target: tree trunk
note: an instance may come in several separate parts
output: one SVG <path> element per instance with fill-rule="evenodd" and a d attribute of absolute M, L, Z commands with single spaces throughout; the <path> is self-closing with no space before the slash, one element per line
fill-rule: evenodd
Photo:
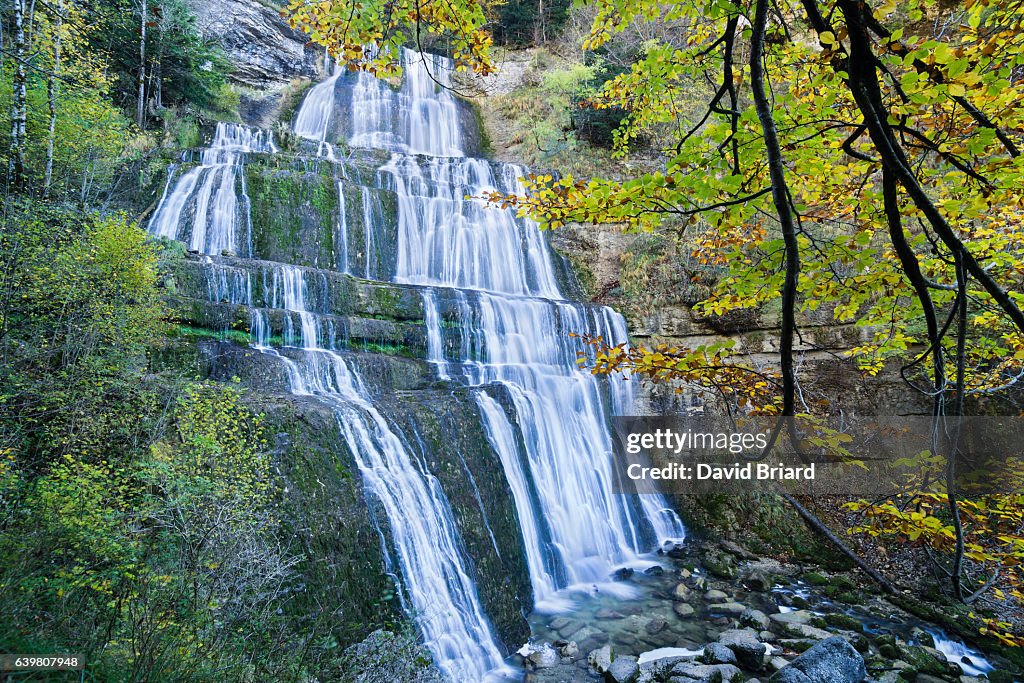
<path fill-rule="evenodd" d="M 145 86 L 146 64 L 145 66 L 146 51 L 147 17 L 148 11 L 147 0 L 141 0 L 140 17 L 140 45 L 139 52 L 140 58 L 138 76 L 137 124 L 140 129 L 144 129 L 145 119 Z"/>
<path fill-rule="evenodd" d="M 785 167 L 771 105 L 767 97 L 764 80 L 763 53 L 769 6 L 768 0 L 757 0 L 752 30 L 750 62 L 751 70 L 751 88 L 757 114 L 762 129 L 772 189 L 773 201 L 781 227 L 785 249 L 785 275 L 782 293 L 782 306 L 780 350 L 780 361 L 783 386 L 782 416 L 791 416 L 795 414 L 796 387 L 796 375 L 793 348 L 796 329 L 795 313 L 797 288 L 800 266 L 795 222 L 789 204 L 789 192 L 785 177 Z"/>
<path fill-rule="evenodd" d="M 13 190 L 22 191 L 25 186 L 25 154 L 27 115 L 27 79 L 26 68 L 27 50 L 25 24 L 25 0 L 13 0 L 14 5 L 13 20 L 13 34 L 15 65 L 11 110 L 11 132 L 8 177 Z"/>
<path fill-rule="evenodd" d="M 544 0 L 538 0 L 538 10 L 534 33 L 534 44 L 541 44 L 545 39 L 545 32 Z"/>
<path fill-rule="evenodd" d="M 152 75 L 152 80 L 154 91 L 154 106 L 157 111 L 162 110 L 162 61 L 163 57 L 165 32 L 164 27 L 164 21 L 161 21 L 159 34 L 155 67 L 155 71 Z"/>
<path fill-rule="evenodd" d="M 49 123 L 43 193 L 44 197 L 48 195 L 52 181 L 57 113 L 57 102 L 60 84 L 59 80 L 61 68 L 61 46 L 64 16 L 64 6 L 62 0 L 57 7 L 57 17 L 53 43 L 53 66 L 48 81 L 48 97 L 50 118 Z"/>
<path fill-rule="evenodd" d="M 866 574 L 873 580 L 888 594 L 893 594 L 897 593 L 895 586 L 854 552 L 811 512 L 791 496 L 784 492 L 779 493 L 797 512 L 811 528 L 824 537 L 860 568 Z"/>

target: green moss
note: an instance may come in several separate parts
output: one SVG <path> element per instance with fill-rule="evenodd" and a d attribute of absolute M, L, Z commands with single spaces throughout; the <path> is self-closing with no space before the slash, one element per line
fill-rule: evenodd
<path fill-rule="evenodd" d="M 597 280 L 591 268 L 587 259 L 581 254 L 571 254 L 566 256 L 584 296 L 589 299 L 597 295 Z"/>
<path fill-rule="evenodd" d="M 348 346 L 353 350 L 405 357 L 410 358 L 418 358 L 421 354 L 410 347 L 403 344 L 383 343 L 365 342 L 357 342 Z"/>
<path fill-rule="evenodd" d="M 844 575 L 837 575 L 832 577 L 830 582 L 832 586 L 842 591 L 856 590 L 858 586 L 855 581 L 849 577 Z"/>
<path fill-rule="evenodd" d="M 357 642 L 377 628 L 393 628 L 404 618 L 395 598 L 395 587 L 383 564 L 378 531 L 367 505 L 357 467 L 340 434 L 334 413 L 322 407 L 267 400 L 253 397 L 275 436 L 276 459 L 288 484 L 289 493 L 281 503 L 283 521 L 291 532 L 303 558 L 298 567 L 304 587 L 288 608 L 307 620 L 310 633 L 314 630 L 340 647 Z"/>
<path fill-rule="evenodd" d="M 837 594 L 836 598 L 841 602 L 852 605 L 861 605 L 864 601 L 864 595 L 857 591 L 848 591 Z"/>
<path fill-rule="evenodd" d="M 802 577 L 806 583 L 817 586 L 824 586 L 829 584 L 830 582 L 828 578 L 819 573 L 813 572 L 809 572 Z"/>
<path fill-rule="evenodd" d="M 488 132 L 480 103 L 476 100 L 465 99 L 461 101 L 466 103 L 474 118 L 476 130 L 479 131 L 479 155 L 490 158 L 494 157 L 494 147 Z"/>
<path fill-rule="evenodd" d="M 825 615 L 824 619 L 826 624 L 834 627 L 859 632 L 861 629 L 861 624 L 858 620 L 843 613 L 830 613 Z"/>
<path fill-rule="evenodd" d="M 249 333 L 239 330 L 216 330 L 205 328 L 186 325 L 175 325 L 171 332 L 173 336 L 202 339 L 212 339 L 235 342 L 241 344 L 249 344 L 253 342 L 253 338 Z"/>
<path fill-rule="evenodd" d="M 257 256 L 264 259 L 315 267 L 329 267 L 334 265 L 334 236 L 337 223 L 338 199 L 335 181 L 327 172 L 327 164 L 320 173 L 278 169 L 272 170 L 265 164 L 255 163 L 246 165 L 246 179 L 251 206 L 254 250 Z"/>

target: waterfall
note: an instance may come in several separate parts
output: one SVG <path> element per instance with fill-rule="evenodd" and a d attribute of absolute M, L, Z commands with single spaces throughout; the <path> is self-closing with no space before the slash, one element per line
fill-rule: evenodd
<path fill-rule="evenodd" d="M 385 82 L 369 74 L 359 72 L 352 94 L 351 111 L 353 132 L 349 141 L 352 146 L 394 150 L 409 154 L 428 154 L 450 156 L 462 156 L 458 103 L 450 92 L 452 63 L 439 56 L 402 49 L 400 56 L 404 79 L 399 90 L 394 90 Z"/>
<path fill-rule="evenodd" d="M 423 461 L 413 455 L 406 443 L 374 405 L 371 395 L 358 374 L 338 353 L 320 347 L 315 313 L 306 308 L 307 284 L 302 269 L 283 266 L 272 271 L 272 306 L 299 313 L 301 320 L 301 352 L 297 361 L 283 356 L 288 369 L 291 388 L 294 394 L 317 396 L 335 408 L 339 430 L 355 458 L 365 486 L 385 509 L 411 613 L 415 614 L 426 644 L 434 654 L 437 666 L 453 681 L 482 681 L 488 672 L 502 667 L 502 657 L 481 606 L 474 583 L 464 561 L 458 531 L 444 492 Z"/>
<path fill-rule="evenodd" d="M 516 429 L 488 395 L 477 398 L 492 444 L 501 458 L 513 492 L 527 545 L 532 582 L 537 605 L 554 608 L 566 604 L 554 594 L 567 587 L 605 582 L 615 567 L 635 561 L 658 541 L 682 538 L 685 533 L 677 516 L 659 496 L 647 495 L 632 499 L 612 492 L 612 437 L 606 416 L 630 410 L 632 397 L 628 389 L 613 388 L 577 367 L 576 359 L 583 346 L 575 335 L 600 334 L 611 344 L 627 341 L 624 319 L 613 311 L 567 301 L 559 290 L 550 252 L 536 225 L 476 199 L 490 191 L 522 192 L 522 168 L 462 156 L 455 97 L 431 80 L 431 75 L 450 71 L 441 58 L 404 51 L 405 81 L 398 92 L 361 74 L 352 93 L 353 145 L 379 146 L 394 153 L 378 174 L 378 183 L 398 196 L 398 242 L 395 282 L 427 286 L 423 294 L 429 358 L 442 378 L 456 377 L 470 385 L 503 384 L 518 416 Z M 445 330 L 442 302 L 447 305 L 457 330 Z M 376 221 L 364 209 L 368 236 Z"/>
<path fill-rule="evenodd" d="M 293 126 L 294 132 L 298 135 L 318 142 L 321 155 L 333 158 L 332 148 L 327 139 L 332 114 L 335 107 L 335 91 L 337 83 L 345 70 L 340 66 L 334 66 L 332 75 L 325 80 L 312 87 L 306 96 L 297 115 Z M 330 66 L 329 60 L 325 60 L 325 69 Z"/>
<path fill-rule="evenodd" d="M 450 65 L 440 57 L 403 51 L 404 80 L 398 91 L 366 74 L 356 75 L 351 104 L 352 145 L 391 149 L 392 157 L 378 172 L 378 186 L 395 193 L 398 201 L 396 282 L 422 285 L 429 359 L 442 379 L 454 377 L 470 385 L 504 384 L 519 420 L 514 428 L 484 393 L 478 399 L 482 415 L 511 485 L 527 544 L 532 584 L 537 605 L 555 607 L 562 604 L 555 595 L 561 588 L 605 582 L 616 566 L 633 562 L 657 542 L 685 535 L 678 518 L 659 496 L 626 497 L 612 493 L 612 439 L 606 416 L 630 410 L 629 390 L 613 388 L 577 368 L 576 359 L 583 346 L 573 335 L 600 334 L 612 344 L 627 340 L 623 318 L 608 309 L 588 307 L 565 300 L 558 287 L 550 252 L 536 225 L 474 198 L 491 191 L 522 192 L 523 169 L 463 156 L 457 102 L 446 88 Z M 374 277 L 374 235 L 382 219 L 372 203 L 375 192 L 362 187 L 367 277 Z M 455 330 L 445 329 L 442 302 L 448 307 Z"/>
<path fill-rule="evenodd" d="M 576 357 L 587 349 L 577 335 L 601 335 L 611 344 L 627 341 L 625 321 L 611 309 L 569 301 L 559 289 L 555 260 L 536 224 L 476 199 L 487 192 L 522 193 L 523 168 L 464 156 L 460 103 L 447 89 L 452 63 L 442 58 L 403 50 L 404 82 L 395 88 L 366 74 L 338 70 L 308 92 L 294 122 L 295 133 L 318 142 L 337 183 L 339 216 L 334 231 L 334 269 L 370 280 L 387 278 L 421 294 L 423 321 L 402 320 L 409 329 L 422 324 L 429 363 L 438 380 L 470 388 L 487 441 L 499 459 L 517 512 L 536 607 L 565 608 L 575 587 L 607 584 L 615 567 L 641 561 L 659 542 L 685 535 L 679 519 L 659 496 L 627 496 L 613 493 L 610 415 L 630 412 L 631 383 L 606 381 L 578 368 Z M 239 312 L 230 305 L 247 307 L 253 347 L 283 363 L 293 394 L 314 396 L 334 410 L 339 434 L 356 462 L 365 491 L 387 517 L 381 535 L 385 554 L 397 566 L 402 604 L 418 626 L 439 670 L 453 683 L 476 683 L 503 669 L 502 650 L 477 594 L 474 563 L 465 549 L 449 500 L 421 454 L 409 445 L 423 442 L 414 425 L 401 429 L 379 409 L 370 377 L 363 378 L 342 348 L 351 325 L 341 310 L 346 296 L 317 268 L 255 260 L 250 223 L 243 168 L 247 152 L 276 152 L 270 133 L 220 123 L 200 165 L 169 181 L 149 227 L 152 233 L 182 240 L 204 255 L 205 293 L 223 326 L 238 326 Z M 390 154 L 385 164 L 373 153 L 339 161 L 327 140 L 333 125 L 350 130 L 350 146 L 379 148 Z M 483 510 L 481 492 L 464 460 L 468 486 Z M 499 557 L 499 544 L 485 515 L 483 524 Z M 219 257 L 224 251 L 241 251 L 250 261 Z M 350 96 L 347 122 L 339 94 Z"/>
<path fill-rule="evenodd" d="M 336 262 L 337 271 L 344 273 L 349 273 L 348 236 L 348 232 L 346 212 L 346 205 L 344 193 L 344 182 L 340 179 L 337 184 L 338 189 L 339 209 L 339 215 L 337 229 L 335 235 L 335 241 L 337 253 Z"/>
<path fill-rule="evenodd" d="M 679 518 L 659 496 L 631 498 L 612 493 L 612 444 L 607 415 L 630 411 L 633 396 L 621 381 L 613 387 L 577 367 L 577 356 L 585 348 L 576 335 L 599 334 L 611 344 L 627 340 L 624 318 L 611 310 L 567 301 L 559 290 L 550 251 L 536 224 L 475 199 L 493 190 L 522 194 L 523 168 L 464 157 L 457 100 L 447 88 L 451 64 L 438 56 L 401 51 L 404 78 L 398 90 L 366 74 L 358 74 L 351 89 L 351 144 L 391 150 L 391 159 L 378 171 L 377 184 L 397 196 L 397 248 L 394 282 L 422 286 L 429 359 L 440 379 L 453 379 L 469 385 L 504 384 L 517 419 L 514 426 L 497 400 L 483 392 L 476 394 L 481 417 L 505 471 L 518 512 L 536 604 L 543 608 L 565 606 L 558 594 L 562 589 L 606 582 L 615 567 L 636 561 L 656 543 L 686 535 Z M 367 278 L 374 278 L 375 248 L 383 217 L 375 204 L 375 190 L 361 186 Z M 323 105 L 314 90 L 302 108 Z"/>
<path fill-rule="evenodd" d="M 245 152 L 277 152 L 271 134 L 236 124 L 222 122 L 217 124 L 213 141 L 201 154 L 201 164 L 187 172 L 171 187 L 171 178 L 148 226 L 149 232 L 159 236 L 186 241 L 190 249 L 204 254 L 239 253 L 239 227 L 243 228 L 244 249 L 242 254 L 251 254 L 251 229 L 248 197 L 241 165 Z"/>
<path fill-rule="evenodd" d="M 461 322 L 457 329 L 428 332 L 428 343 L 456 335 L 442 370 L 472 385 L 499 383 L 506 387 L 518 419 L 513 428 L 503 410 L 497 410 L 483 394 L 478 398 L 493 447 L 500 456 L 514 495 L 525 540 L 541 547 L 527 551 L 537 607 L 556 609 L 567 604 L 554 593 L 564 588 L 605 582 L 617 566 L 634 562 L 657 541 L 685 535 L 676 517 L 658 496 L 643 496 L 638 500 L 612 492 L 612 444 L 606 418 L 617 403 L 603 381 L 578 369 L 575 361 L 581 344 L 568 334 L 594 333 L 616 342 L 624 331 L 600 325 L 603 320 L 622 321 L 605 309 L 597 310 L 566 301 L 458 290 L 452 295 L 453 317 Z M 437 300 L 424 297 L 427 327 L 446 317 L 439 311 L 431 311 Z M 437 358 L 445 352 L 431 348 L 430 358 Z M 512 428 L 520 432 L 518 440 L 507 434 Z M 528 472 L 519 473 L 524 461 Z M 645 538 L 644 525 L 651 527 Z"/>

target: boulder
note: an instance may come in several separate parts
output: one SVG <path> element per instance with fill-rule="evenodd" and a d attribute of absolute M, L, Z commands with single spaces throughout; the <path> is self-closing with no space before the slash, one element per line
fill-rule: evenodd
<path fill-rule="evenodd" d="M 910 634 L 913 644 L 926 647 L 934 647 L 935 644 L 933 636 L 919 627 L 915 627 L 911 630 Z"/>
<path fill-rule="evenodd" d="M 719 643 L 731 649 L 736 656 L 739 665 L 747 669 L 758 670 L 763 666 L 764 656 L 767 651 L 767 646 L 759 641 L 757 633 L 750 629 L 733 629 L 723 632 L 719 637 Z"/>
<path fill-rule="evenodd" d="M 640 671 L 637 658 L 629 655 L 620 655 L 613 660 L 603 675 L 607 683 L 634 683 L 638 677 Z"/>
<path fill-rule="evenodd" d="M 804 610 L 770 615 L 770 619 L 774 626 L 773 630 L 781 634 L 801 638 L 808 638 L 818 640 L 824 640 L 834 635 L 827 631 L 811 625 L 812 622 L 819 622 L 818 618 L 811 612 Z"/>
<path fill-rule="evenodd" d="M 769 679 L 769 683 L 861 683 L 866 677 L 866 667 L 862 656 L 843 638 L 837 636 L 823 640 L 796 658 L 787 666 L 776 673 Z"/>
<path fill-rule="evenodd" d="M 687 601 L 692 594 L 691 589 L 681 582 L 673 589 L 672 598 L 681 601 Z"/>
<path fill-rule="evenodd" d="M 612 663 L 611 656 L 611 649 L 609 645 L 605 645 L 590 652 L 587 658 L 587 664 L 598 673 L 603 673 L 608 670 Z"/>
<path fill-rule="evenodd" d="M 740 620 L 741 624 L 755 628 L 759 630 L 765 630 L 769 628 L 770 620 L 768 616 L 763 612 L 759 610 L 748 608 L 741 613 Z"/>
<path fill-rule="evenodd" d="M 803 610 L 797 610 L 795 611 L 770 615 L 770 620 L 780 625 L 803 624 L 810 624 L 815 615 L 809 611 Z"/>
<path fill-rule="evenodd" d="M 625 617 L 625 615 L 609 608 L 602 608 L 595 613 L 595 618 L 601 620 L 606 620 L 621 619 Z"/>
<path fill-rule="evenodd" d="M 669 683 L 729 683 L 742 680 L 742 673 L 736 666 L 729 664 L 705 665 L 682 662 L 674 666 L 668 679 Z"/>
<path fill-rule="evenodd" d="M 900 648 L 900 658 L 906 661 L 920 674 L 927 674 L 941 676 L 949 672 L 950 666 L 942 653 L 932 648 L 905 645 Z"/>
<path fill-rule="evenodd" d="M 774 583 L 768 575 L 759 570 L 755 570 L 748 575 L 744 581 L 744 585 L 751 590 L 759 592 L 770 592 Z"/>
<path fill-rule="evenodd" d="M 728 540 L 723 540 L 719 542 L 719 547 L 727 553 L 741 560 L 753 560 L 757 559 L 757 556 L 738 544 Z"/>
<path fill-rule="evenodd" d="M 711 643 L 705 646 L 703 654 L 698 659 L 705 664 L 737 664 L 736 656 L 733 651 L 726 646 L 720 643 Z"/>
<path fill-rule="evenodd" d="M 706 592 L 704 598 L 707 602 L 714 603 L 723 603 L 728 600 L 728 596 L 724 591 L 713 589 Z"/>
<path fill-rule="evenodd" d="M 573 658 L 577 657 L 579 653 L 579 649 L 577 643 L 571 640 L 570 642 L 566 643 L 559 648 L 559 652 L 561 656 Z"/>
<path fill-rule="evenodd" d="M 526 660 L 528 668 L 537 669 L 551 668 L 561 663 L 561 655 L 550 645 L 546 643 L 527 655 Z"/>
<path fill-rule="evenodd" d="M 690 605 L 686 603 L 675 603 L 673 606 L 673 611 L 681 618 L 687 618 L 693 615 L 695 612 L 694 608 Z"/>
<path fill-rule="evenodd" d="M 735 602 L 727 602 L 725 603 L 715 604 L 709 607 L 709 611 L 719 614 L 723 614 L 737 617 L 743 614 L 748 609 L 745 605 Z"/>
<path fill-rule="evenodd" d="M 706 554 L 701 560 L 702 564 L 711 575 L 724 579 L 734 579 L 737 574 L 736 566 L 734 558 L 730 555 L 725 553 L 712 551 Z"/>
<path fill-rule="evenodd" d="M 688 552 L 685 545 L 681 544 L 676 544 L 670 549 L 665 553 L 670 557 L 674 559 L 686 559 Z"/>
<path fill-rule="evenodd" d="M 645 631 L 649 634 L 653 635 L 659 633 L 667 628 L 667 622 L 664 618 L 656 617 L 648 621 L 645 626 Z"/>

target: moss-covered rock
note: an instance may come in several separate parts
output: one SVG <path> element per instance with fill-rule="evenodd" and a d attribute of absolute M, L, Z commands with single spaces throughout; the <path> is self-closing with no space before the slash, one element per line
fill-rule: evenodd
<path fill-rule="evenodd" d="M 848 615 L 838 612 L 833 612 L 825 615 L 824 619 L 827 625 L 856 632 L 862 631 L 861 622 L 857 619 Z"/>
<path fill-rule="evenodd" d="M 259 258 L 285 263 L 330 269 L 337 265 L 335 242 L 338 224 L 339 204 L 337 184 L 326 165 L 314 171 L 264 168 L 261 164 L 246 164 L 245 179 L 250 200 L 253 254 Z"/>
<path fill-rule="evenodd" d="M 393 397 L 381 396 L 378 404 L 401 428 L 404 434 L 415 434 L 418 448 L 428 468 L 439 481 L 450 503 L 468 555 L 476 572 L 476 585 L 482 605 L 502 641 L 513 649 L 529 638 L 529 628 L 523 616 L 532 610 L 532 593 L 514 500 L 508 487 L 501 461 L 490 445 L 474 396 L 475 389 L 459 388 L 396 393 Z"/>
<path fill-rule="evenodd" d="M 402 619 L 392 580 L 384 566 L 379 534 L 370 513 L 356 465 L 340 434 L 334 412 L 318 401 L 299 397 L 276 398 L 254 393 L 249 395 L 251 404 L 265 415 L 267 428 L 274 436 L 275 463 L 286 485 L 281 505 L 283 521 L 292 533 L 297 553 L 303 558 L 297 568 L 303 588 L 289 605 L 295 613 L 305 615 L 311 625 L 327 630 L 341 646 L 360 641 L 375 629 L 391 626 Z"/>

